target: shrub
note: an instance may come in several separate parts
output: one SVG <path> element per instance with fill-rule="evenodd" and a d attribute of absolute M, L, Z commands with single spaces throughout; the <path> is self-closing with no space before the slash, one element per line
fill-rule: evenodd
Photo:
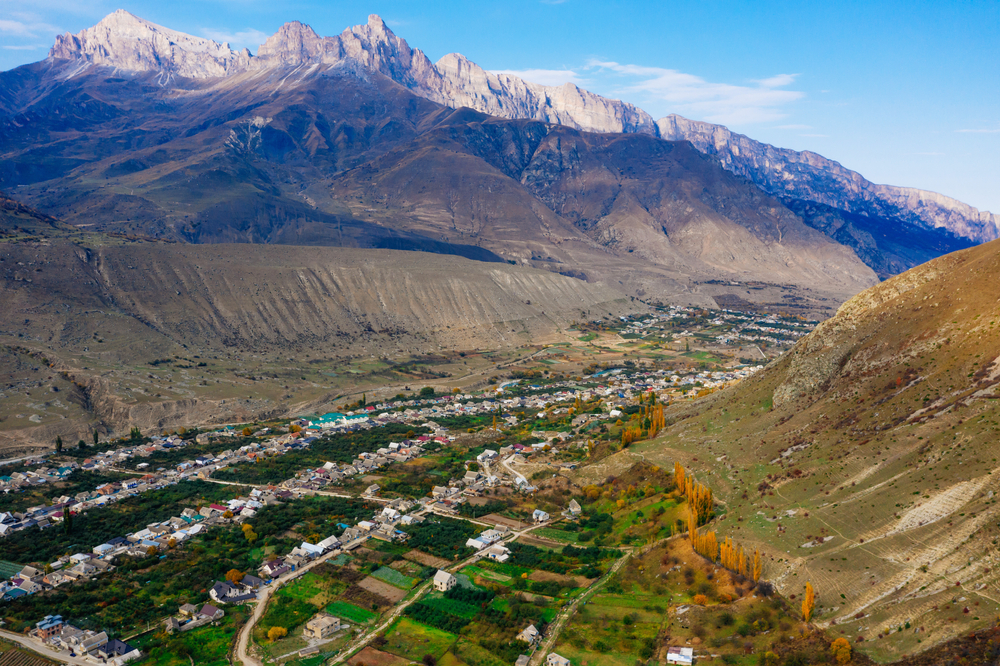
<path fill-rule="evenodd" d="M 273 642 L 285 636 L 287 636 L 288 632 L 284 627 L 276 626 L 272 626 L 269 630 L 267 634 L 269 640 Z"/>
<path fill-rule="evenodd" d="M 708 602 L 708 598 L 703 594 L 697 594 L 692 599 L 693 603 L 697 605 L 706 605 Z"/>

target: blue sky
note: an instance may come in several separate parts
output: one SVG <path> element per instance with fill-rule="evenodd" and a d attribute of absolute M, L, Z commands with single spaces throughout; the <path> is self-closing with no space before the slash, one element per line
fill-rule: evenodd
<path fill-rule="evenodd" d="M 708 0 L 675 2 L 621 2 L 581 0 L 530 0 L 485 2 L 374 0 L 365 3 L 352 1 L 178 0 L 155 2 L 132 0 L 33 0 L 0 0 L 0 70 L 43 59 L 56 33 L 87 28 L 118 7 L 175 30 L 249 47 L 252 51 L 285 21 L 296 19 L 312 25 L 320 35 L 335 34 L 377 12 L 396 33 L 434 59 L 458 51 L 489 70 L 518 72 L 531 81 L 552 84 L 572 81 L 596 93 L 633 102 L 657 118 L 672 113 L 723 124 L 754 138 L 783 147 L 817 152 L 859 172 L 874 182 L 930 189 L 1000 214 L 1000 61 L 995 52 L 1000 40 L 1000 2 L 729 2 Z"/>

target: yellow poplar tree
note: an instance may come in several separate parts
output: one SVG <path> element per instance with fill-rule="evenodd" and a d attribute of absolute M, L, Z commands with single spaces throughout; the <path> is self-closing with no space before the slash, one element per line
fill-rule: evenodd
<path fill-rule="evenodd" d="M 805 592 L 802 603 L 802 613 L 804 621 L 809 622 L 812 615 L 815 603 L 815 597 L 813 588 L 810 582 L 807 582 L 805 588 Z"/>

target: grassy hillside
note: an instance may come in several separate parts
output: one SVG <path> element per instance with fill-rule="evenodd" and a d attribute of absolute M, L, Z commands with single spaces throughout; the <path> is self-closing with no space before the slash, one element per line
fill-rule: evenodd
<path fill-rule="evenodd" d="M 877 659 L 892 659 L 994 622 L 1000 609 L 997 565 L 1000 512 L 995 496 L 1000 490 L 1000 333 L 1000 243 L 995 242 L 937 259 L 860 294 L 777 362 L 750 380 L 677 413 L 666 435 L 617 454 L 619 466 L 638 454 L 663 466 L 679 459 L 722 500 L 720 532 L 767 551 L 765 574 L 786 595 L 799 595 L 807 580 L 818 589 L 818 621 L 831 625 Z M 613 459 L 602 465 L 602 471 L 616 468 Z"/>

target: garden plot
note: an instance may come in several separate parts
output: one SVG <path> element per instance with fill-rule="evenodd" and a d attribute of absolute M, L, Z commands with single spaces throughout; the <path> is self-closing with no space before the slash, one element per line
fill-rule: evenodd
<path fill-rule="evenodd" d="M 404 590 L 410 590 L 420 581 L 416 578 L 410 577 L 390 567 L 381 567 L 370 575 L 372 577 Z"/>
<path fill-rule="evenodd" d="M 394 603 L 398 602 L 406 596 L 407 591 L 378 579 L 371 576 L 367 576 L 356 585 L 367 591 L 384 598 Z"/>
<path fill-rule="evenodd" d="M 412 550 L 403 555 L 405 559 L 416 562 L 423 565 L 433 567 L 440 569 L 447 567 L 450 563 L 449 561 L 417 550 Z"/>

